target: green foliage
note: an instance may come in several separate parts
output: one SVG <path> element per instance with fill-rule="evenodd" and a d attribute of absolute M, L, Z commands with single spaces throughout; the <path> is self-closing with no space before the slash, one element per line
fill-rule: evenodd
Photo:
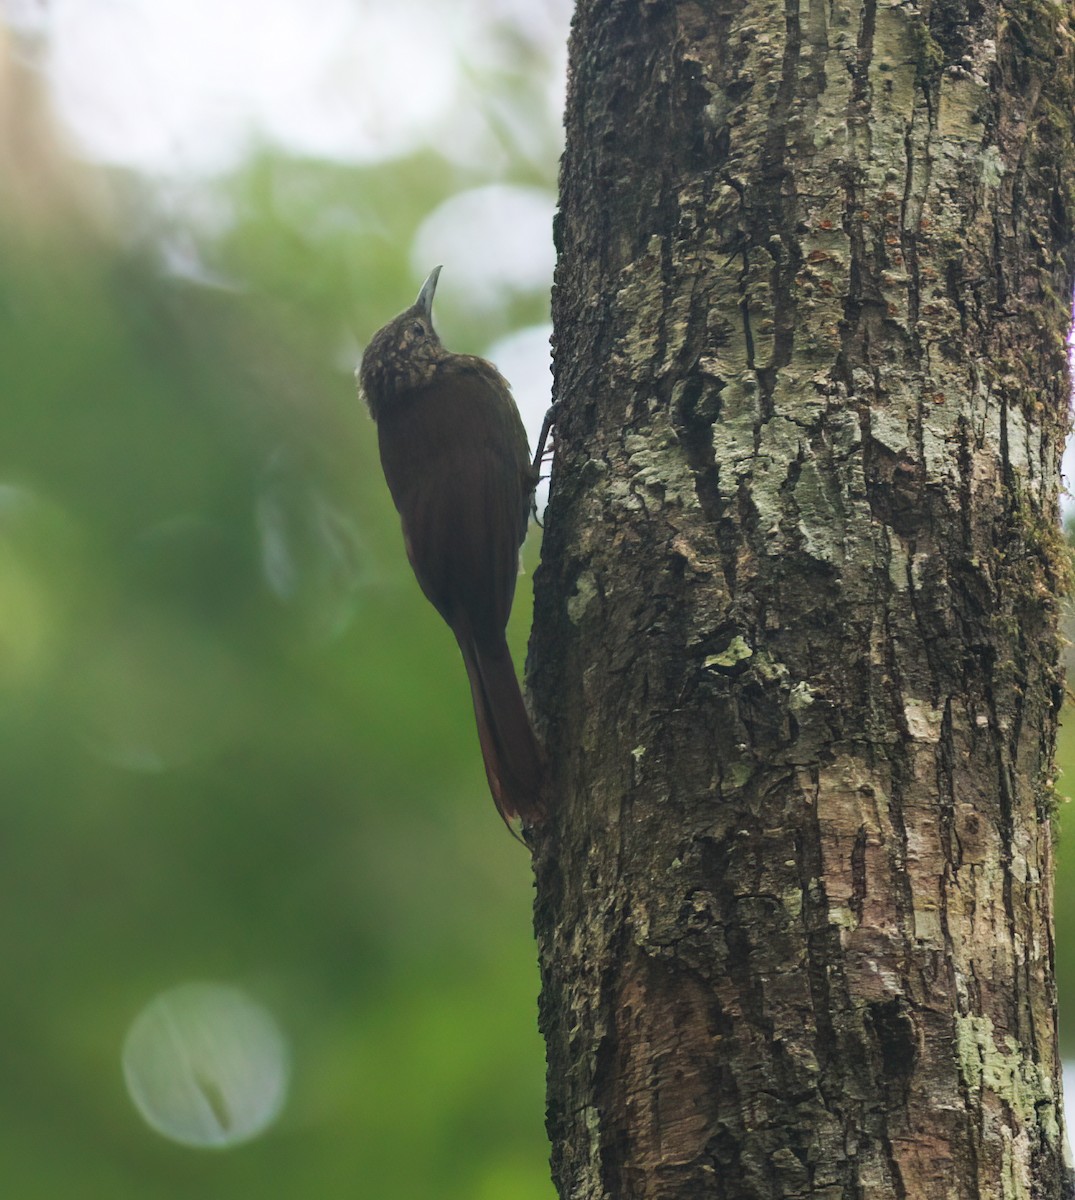
<path fill-rule="evenodd" d="M 229 286 L 180 279 L 158 265 L 170 231 L 148 225 L 134 185 L 112 182 L 145 231 L 125 241 L 92 225 L 75 202 L 35 220 L 0 216 L 0 341 L 5 415 L 0 480 L 0 898 L 6 929 L 2 1005 L 7 1045 L 0 1082 L 0 1159 L 8 1195 L 97 1198 L 357 1196 L 530 1200 L 549 1195 L 528 860 L 499 824 L 485 785 L 463 671 L 451 636 L 413 584 L 376 456 L 374 428 L 357 400 L 350 372 L 362 337 L 413 297 L 406 253 L 419 220 L 466 180 L 428 156 L 363 170 L 261 158 L 227 186 L 223 198 L 238 216 L 229 233 L 200 247 L 206 266 Z M 280 1122 L 260 1139 L 233 1151 L 205 1152 L 174 1146 L 142 1124 L 124 1091 L 119 1052 L 130 1021 L 159 991 L 192 978 L 239 984 L 274 1013 L 292 1048 L 293 1088 Z M 530 620 L 524 580 L 512 630 L 520 649 Z M 501 330 L 463 331 L 476 350 Z"/>

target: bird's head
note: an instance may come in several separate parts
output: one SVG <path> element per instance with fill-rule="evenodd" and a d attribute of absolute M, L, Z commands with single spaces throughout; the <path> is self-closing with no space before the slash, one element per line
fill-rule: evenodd
<path fill-rule="evenodd" d="M 437 266 L 431 272 L 413 304 L 380 329 L 372 338 L 363 355 L 361 366 L 357 373 L 360 390 L 375 421 L 384 408 L 400 396 L 421 386 L 432 378 L 438 364 L 449 355 L 434 329 L 432 321 L 432 303 L 441 267 Z"/>

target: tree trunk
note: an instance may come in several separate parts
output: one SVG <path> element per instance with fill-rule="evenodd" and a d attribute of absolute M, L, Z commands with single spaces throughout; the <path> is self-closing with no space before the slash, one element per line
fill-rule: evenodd
<path fill-rule="evenodd" d="M 730 1197 L 1066 1197 L 1051 918 L 1053 743 L 1061 694 L 1056 613 L 1069 568 L 1057 524 L 1058 463 L 1068 405 L 1067 333 L 1073 282 L 1075 119 L 1071 9 L 1042 0 L 935 0 L 929 3 L 658 0 L 580 0 L 573 31 L 554 314 L 557 394 L 562 403 L 531 654 L 531 692 L 552 751 L 556 814 L 535 853 L 554 1175 L 562 1198 Z"/>

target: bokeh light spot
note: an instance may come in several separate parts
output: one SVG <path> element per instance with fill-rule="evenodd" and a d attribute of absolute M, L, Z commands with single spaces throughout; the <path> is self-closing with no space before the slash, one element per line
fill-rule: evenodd
<path fill-rule="evenodd" d="M 535 450 L 544 420 L 552 400 L 551 352 L 550 343 L 552 328 L 551 323 L 522 328 L 499 340 L 486 350 L 486 355 L 509 381 L 526 428 L 531 451 Z M 543 466 L 543 477 L 537 488 L 536 505 L 539 513 L 544 511 L 548 498 L 548 473 L 550 464 L 547 459 Z"/>
<path fill-rule="evenodd" d="M 167 1138 L 187 1146 L 205 1148 L 229 1148 L 258 1136 L 275 1121 L 285 1102 L 289 1077 L 288 1045 L 270 1013 L 241 990 L 227 984 L 194 982 L 181 985 L 159 994 L 136 1017 L 126 1037 L 121 1056 L 124 1074 L 131 1100 L 148 1125 Z"/>
<path fill-rule="evenodd" d="M 453 304 L 465 301 L 471 308 L 497 309 L 503 303 L 505 291 L 525 292 L 546 290 L 556 262 L 551 226 L 556 206 L 556 196 L 546 189 L 518 185 L 494 184 L 457 193 L 440 205 L 426 218 L 417 232 L 411 257 L 415 278 L 424 277 L 434 264 L 443 264 L 445 270 L 439 289 L 452 291 Z"/>
<path fill-rule="evenodd" d="M 517 330 L 488 347 L 485 354 L 509 381 L 533 448 L 551 401 L 551 359 L 550 340 L 553 326 L 547 323 Z"/>

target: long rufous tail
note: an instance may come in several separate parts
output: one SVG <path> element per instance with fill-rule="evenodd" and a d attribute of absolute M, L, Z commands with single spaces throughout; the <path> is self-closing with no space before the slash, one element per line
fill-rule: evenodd
<path fill-rule="evenodd" d="M 507 825 L 516 814 L 527 825 L 539 824 L 547 814 L 545 794 L 545 755 L 533 731 L 506 642 L 492 649 L 478 649 L 472 641 L 459 638 L 460 645 L 470 683 L 480 743 L 489 785 L 496 807 Z"/>

